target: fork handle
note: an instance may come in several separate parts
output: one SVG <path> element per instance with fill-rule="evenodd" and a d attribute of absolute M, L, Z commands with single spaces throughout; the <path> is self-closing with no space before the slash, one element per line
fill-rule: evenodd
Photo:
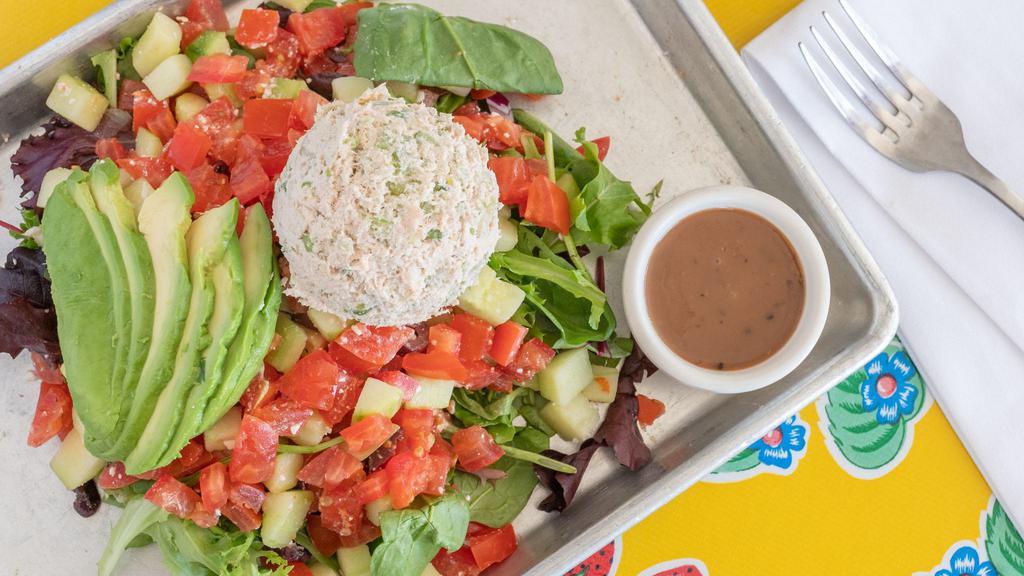
<path fill-rule="evenodd" d="M 1024 221 L 1024 198 L 1010 190 L 1005 183 L 991 172 L 974 157 L 968 153 L 968 163 L 959 173 L 986 189 L 1019 217 Z"/>

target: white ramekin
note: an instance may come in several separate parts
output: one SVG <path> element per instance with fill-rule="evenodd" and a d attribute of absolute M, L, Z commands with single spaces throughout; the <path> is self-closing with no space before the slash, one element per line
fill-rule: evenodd
<path fill-rule="evenodd" d="M 768 386 L 792 372 L 810 353 L 820 336 L 828 314 L 830 295 L 830 279 L 824 253 L 812 231 L 796 212 L 775 197 L 753 189 L 734 186 L 714 186 L 686 193 L 660 206 L 643 226 L 634 239 L 627 258 L 623 280 L 623 295 L 626 314 L 631 332 L 644 353 L 663 371 L 683 384 L 721 393 L 741 393 Z M 648 265 L 653 249 L 678 222 L 695 213 L 716 208 L 742 209 L 757 214 L 772 223 L 788 238 L 802 267 L 806 291 L 803 311 L 793 335 L 777 353 L 759 364 L 745 369 L 726 371 L 710 370 L 691 363 L 676 355 L 660 337 L 650 319 L 646 299 L 645 281 Z"/>

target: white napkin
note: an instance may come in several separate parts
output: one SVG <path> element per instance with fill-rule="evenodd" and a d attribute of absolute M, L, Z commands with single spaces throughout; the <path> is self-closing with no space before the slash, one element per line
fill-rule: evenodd
<path fill-rule="evenodd" d="M 849 128 L 816 85 L 796 45 L 800 40 L 825 61 L 808 28 L 813 24 L 828 40 L 836 40 L 821 14 L 825 9 L 854 37 L 860 39 L 836 0 L 807 0 L 748 45 L 742 54 L 768 97 L 889 278 L 901 306 L 901 334 L 936 398 L 996 494 L 1018 526 L 1024 525 L 1024 473 L 1019 447 L 1024 438 L 1024 223 L 982 189 L 958 176 L 945 173 L 918 174 L 905 170 L 878 154 Z M 1019 70 L 1024 58 L 1024 43 L 1018 39 L 1024 11 L 1018 0 L 987 0 L 982 11 L 959 0 L 850 0 L 856 10 L 918 77 L 961 118 L 970 150 L 1014 190 L 1024 193 L 1024 77 Z"/>

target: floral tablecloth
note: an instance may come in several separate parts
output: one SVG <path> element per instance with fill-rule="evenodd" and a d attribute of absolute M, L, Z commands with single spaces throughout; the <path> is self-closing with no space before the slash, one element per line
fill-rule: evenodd
<path fill-rule="evenodd" d="M 1024 541 L 1008 519 L 947 422 L 899 340 L 815 402 L 742 451 L 713 474 L 659 510 L 568 573 L 573 576 L 664 576 L 827 575 L 1024 576 Z M 0 67 L 8 63 L 110 2 L 105 0 L 0 0 Z M 723 28 L 737 46 L 749 41 L 799 0 L 705 0 Z"/>

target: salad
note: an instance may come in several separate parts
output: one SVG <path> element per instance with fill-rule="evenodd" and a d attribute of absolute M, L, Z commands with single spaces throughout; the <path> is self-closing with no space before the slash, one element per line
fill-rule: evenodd
<path fill-rule="evenodd" d="M 94 56 L 95 78 L 60 75 L 46 103 L 55 115 L 12 156 L 12 171 L 23 180 L 22 223 L 2 223 L 19 242 L 0 271 L 0 353 L 30 353 L 41 388 L 28 439 L 32 447 L 61 439 L 50 465 L 85 517 L 104 504 L 123 508 L 98 566 L 100 575 L 113 574 L 129 548 L 157 545 L 171 574 L 401 576 L 478 574 L 509 557 L 518 545 L 513 523 L 539 485 L 547 492 L 539 508 L 559 513 L 571 504 L 594 453 L 606 446 L 620 464 L 636 471 L 652 458 L 639 430 L 665 410 L 658 401 L 637 394 L 636 384 L 655 370 L 629 338 L 620 336 L 605 290 L 603 255 L 625 247 L 649 215 L 661 184 L 643 196 L 604 165 L 611 141 L 577 132 L 572 145 L 506 96 L 525 104 L 564 89 L 552 55 L 538 40 L 507 27 L 444 15 L 421 5 L 321 0 L 279 0 L 244 10 L 233 27 L 219 0 L 191 0 L 180 17 L 156 12 L 144 33 Z M 373 257 L 392 268 L 368 269 L 339 261 L 335 234 L 342 234 L 354 254 Z M 382 192 L 380 210 L 360 216 L 352 197 Z M 324 152 L 326 141 L 352 127 L 337 154 Z M 332 194 L 343 209 L 333 215 L 315 203 Z M 331 170 L 355 164 L 341 186 Z M 394 239 L 413 230 L 416 240 L 399 247 Z M 387 211 L 396 205 L 407 218 L 396 223 Z"/>

